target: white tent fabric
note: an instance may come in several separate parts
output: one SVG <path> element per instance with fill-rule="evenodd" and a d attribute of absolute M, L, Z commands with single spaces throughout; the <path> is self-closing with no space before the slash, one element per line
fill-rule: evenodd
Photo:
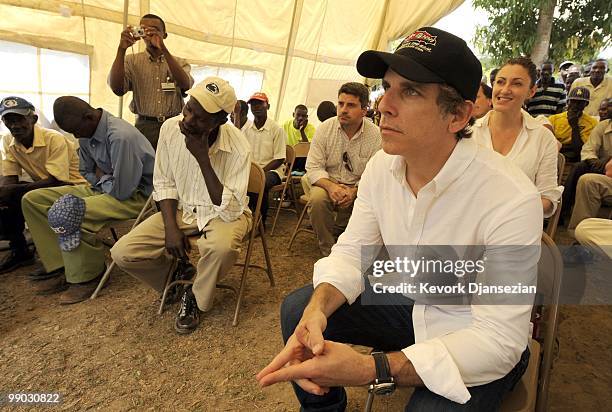
<path fill-rule="evenodd" d="M 74 1 L 52 0 L 0 0 L 0 39 L 53 49 L 83 53 L 90 55 L 90 103 L 118 114 L 118 99 L 107 86 L 106 79 L 116 52 L 124 17 L 124 8 L 127 4 L 128 24 L 136 25 L 141 15 L 152 12 L 165 20 L 169 34 L 166 43 L 173 55 L 188 59 L 191 63 L 255 68 L 264 72 L 263 89 L 271 99 L 271 115 L 279 121 L 290 117 L 295 105 L 306 101 L 311 78 L 341 81 L 361 81 L 354 64 L 362 50 L 375 48 L 385 50 L 389 42 L 423 25 L 430 25 L 460 5 L 464 0 L 237 0 L 230 1 L 206 0 L 88 0 Z M 131 99 L 129 95 L 124 99 L 124 117 L 132 121 L 133 116 L 126 107 Z"/>

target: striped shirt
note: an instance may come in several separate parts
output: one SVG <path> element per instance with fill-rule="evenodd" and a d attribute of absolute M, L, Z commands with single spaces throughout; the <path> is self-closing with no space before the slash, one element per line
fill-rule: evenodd
<path fill-rule="evenodd" d="M 317 128 L 312 141 L 306 163 L 307 175 L 311 184 L 323 178 L 330 179 L 343 184 L 354 185 L 358 183 L 368 161 L 381 147 L 381 137 L 379 128 L 370 121 L 364 118 L 360 129 L 350 140 L 342 128 L 336 116 L 325 121 Z M 343 161 L 345 151 L 348 162 Z"/>
<path fill-rule="evenodd" d="M 210 148 L 209 152 L 212 168 L 223 186 L 222 201 L 218 206 L 212 202 L 200 167 L 196 159 L 186 147 L 184 136 L 177 125 L 183 116 L 178 116 L 168 120 L 162 125 L 157 150 L 153 181 L 154 185 L 153 198 L 157 201 L 168 199 L 178 199 L 178 208 L 183 211 L 182 219 L 187 225 L 197 221 L 198 228 L 202 230 L 210 220 L 218 217 L 227 222 L 236 221 L 248 208 L 247 189 L 250 171 L 251 154 L 249 143 L 241 132 L 231 124 L 227 123 L 220 126 L 218 138 Z"/>
<path fill-rule="evenodd" d="M 171 117 L 180 114 L 184 105 L 182 92 L 178 86 L 172 91 L 163 91 L 162 83 L 176 83 L 163 55 L 155 60 L 147 51 L 134 54 L 128 54 L 125 58 L 125 68 L 124 91 L 133 91 L 133 99 L 130 105 L 130 110 L 137 115 L 151 116 L 155 117 L 160 116 Z M 194 81 L 190 74 L 191 67 L 183 58 L 174 57 L 190 78 L 190 87 Z"/>
<path fill-rule="evenodd" d="M 541 115 L 549 116 L 557 113 L 565 107 L 566 103 L 566 96 L 565 85 L 561 83 L 557 83 L 553 77 L 550 85 L 545 89 L 538 81 L 538 86 L 534 95 L 527 103 L 527 111 L 534 117 Z"/>

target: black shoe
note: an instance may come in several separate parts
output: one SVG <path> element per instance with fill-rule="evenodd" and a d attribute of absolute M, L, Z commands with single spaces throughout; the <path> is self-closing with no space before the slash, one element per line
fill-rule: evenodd
<path fill-rule="evenodd" d="M 194 295 L 190 287 L 187 287 L 183 295 L 179 312 L 178 312 L 175 323 L 175 330 L 180 334 L 189 334 L 195 330 L 199 324 L 200 320 L 200 312 Z"/>
<path fill-rule="evenodd" d="M 58 269 L 48 272 L 42 267 L 38 267 L 40 268 L 35 269 L 30 273 L 28 275 L 30 281 L 36 282 L 49 279 L 55 277 L 64 272 L 64 268 L 62 267 Z"/>
<path fill-rule="evenodd" d="M 190 280 L 194 278 L 196 273 L 196 268 L 191 264 L 187 261 L 181 260 L 178 264 L 174 272 L 173 271 L 171 282 L 178 280 Z M 178 302 L 184 294 L 185 288 L 185 284 L 177 284 L 170 289 L 166 297 L 166 304 L 172 304 Z"/>
<path fill-rule="evenodd" d="M 35 263 L 35 258 L 34 254 L 31 250 L 27 249 L 23 250 L 15 250 L 11 249 L 8 255 L 5 256 L 0 263 L 0 274 L 10 272 L 20 267 L 25 266 L 31 265 Z"/>

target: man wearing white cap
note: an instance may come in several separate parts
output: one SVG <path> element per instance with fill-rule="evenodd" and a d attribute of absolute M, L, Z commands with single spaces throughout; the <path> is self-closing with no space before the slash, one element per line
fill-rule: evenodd
<path fill-rule="evenodd" d="M 163 291 L 166 278 L 178 260 L 185 260 L 190 247 L 185 233 L 200 233 L 202 237 L 197 241 L 200 257 L 193 286 L 185 289 L 175 324 L 176 331 L 183 334 L 192 332 L 199 325 L 200 311 L 207 311 L 211 308 L 217 279 L 230 270 L 239 254 L 241 241 L 250 228 L 252 219 L 248 206 L 247 189 L 251 157 L 249 143 L 239 130 L 226 122 L 236 103 L 235 92 L 228 82 L 218 77 L 209 77 L 187 92 L 191 97 L 184 107 L 182 115 L 168 120 L 161 126 L 154 173 L 154 197 L 162 210 L 143 222 L 117 242 L 111 250 L 112 258 L 120 268 L 159 291 Z"/>

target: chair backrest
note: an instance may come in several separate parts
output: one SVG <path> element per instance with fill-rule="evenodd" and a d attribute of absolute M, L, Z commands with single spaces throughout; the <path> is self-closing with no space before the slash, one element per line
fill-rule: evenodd
<path fill-rule="evenodd" d="M 561 184 L 565 166 L 566 160 L 565 156 L 561 153 L 559 151 L 558 156 L 558 162 L 557 166 L 558 170 L 558 184 Z"/>
<path fill-rule="evenodd" d="M 253 221 L 255 225 L 260 214 L 261 205 L 263 197 L 265 185 L 265 173 L 261 167 L 255 163 L 251 162 L 251 166 L 250 170 L 248 186 L 247 191 L 249 192 L 258 194 L 258 196 L 255 210 L 251 212 L 253 212 Z"/>
<path fill-rule="evenodd" d="M 293 149 L 295 154 L 295 158 L 307 158 L 310 147 L 310 142 L 300 142 L 293 146 Z"/>
<path fill-rule="evenodd" d="M 285 172 L 287 176 L 291 176 L 290 175 L 293 169 L 293 167 L 295 163 L 295 157 L 296 159 L 295 152 L 293 146 L 287 145 L 286 146 L 286 153 L 285 160 L 286 168 Z"/>
<path fill-rule="evenodd" d="M 554 355 L 554 348 L 557 331 L 559 311 L 558 307 L 563 273 L 563 261 L 560 253 L 554 241 L 546 234 L 546 233 L 542 233 L 542 248 L 540 260 L 538 266 L 538 293 L 542 294 L 544 298 L 544 308 L 543 317 L 540 323 L 542 329 L 536 339 L 540 341 L 542 348 L 542 361 L 540 366 L 537 405 L 536 410 L 541 411 L 546 410 L 547 399 L 550 382 L 550 373 L 552 366 Z"/>

